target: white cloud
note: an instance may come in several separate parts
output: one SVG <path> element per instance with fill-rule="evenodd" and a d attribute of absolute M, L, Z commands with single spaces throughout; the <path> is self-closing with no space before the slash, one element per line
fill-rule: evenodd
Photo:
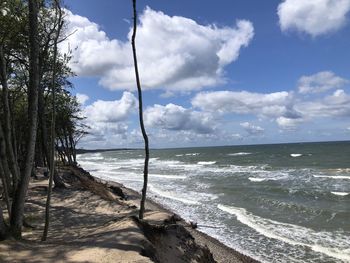
<path fill-rule="evenodd" d="M 120 100 L 108 101 L 99 100 L 85 107 L 82 115 L 87 118 L 83 121 L 89 128 L 88 130 L 89 134 L 82 140 L 82 144 L 91 148 L 109 148 L 117 142 L 125 141 L 128 133 L 128 129 L 127 120 L 131 113 L 135 112 L 137 100 L 131 92 L 124 92 Z"/>
<path fill-rule="evenodd" d="M 298 88 L 299 92 L 303 94 L 312 93 L 320 93 L 333 89 L 340 88 L 349 82 L 349 81 L 334 74 L 333 72 L 329 71 L 324 71 L 308 76 L 303 76 L 299 79 L 298 84 Z"/>
<path fill-rule="evenodd" d="M 85 107 L 84 112 L 90 122 L 117 122 L 124 121 L 135 108 L 137 100 L 133 94 L 129 92 L 124 92 L 122 97 L 120 100 L 110 101 L 97 100 L 92 104 Z"/>
<path fill-rule="evenodd" d="M 276 117 L 282 116 L 298 118 L 298 113 L 294 111 L 292 107 L 293 95 L 285 91 L 265 94 L 261 93 L 254 93 L 246 91 L 235 92 L 231 91 L 217 91 L 215 92 L 203 92 L 196 95 L 192 101 L 193 106 L 209 111 L 224 113 L 249 114 L 255 114 L 262 117 Z"/>
<path fill-rule="evenodd" d="M 77 93 L 76 96 L 77 100 L 79 104 L 83 105 L 89 100 L 89 96 L 85 94 Z"/>
<path fill-rule="evenodd" d="M 304 119 L 300 118 L 288 118 L 281 116 L 276 119 L 276 121 L 279 127 L 283 130 L 295 130 L 300 124 L 304 122 Z"/>
<path fill-rule="evenodd" d="M 284 0 L 278 7 L 279 23 L 282 31 L 295 30 L 309 34 L 314 37 L 336 31 L 346 24 L 347 18 L 346 16 L 350 9 L 350 0 Z"/>
<path fill-rule="evenodd" d="M 206 86 L 213 86 L 224 81 L 224 67 L 238 58 L 241 48 L 247 46 L 253 37 L 254 31 L 252 24 L 245 20 L 238 20 L 235 26 L 220 28 L 214 25 L 200 25 L 194 20 L 178 16 L 171 17 L 161 12 L 154 11 L 150 8 L 146 8 L 140 17 L 137 36 L 137 47 L 138 59 L 142 84 L 145 89 L 163 88 L 174 91 L 199 89 Z M 66 51 L 68 44 L 73 50 L 73 61 L 70 67 L 80 76 L 100 76 L 100 84 L 110 89 L 134 89 L 135 83 L 131 47 L 129 41 L 121 41 L 116 39 L 109 39 L 99 26 L 86 18 L 67 11 L 68 28 L 70 32 L 76 31 L 61 48 Z M 131 29 L 128 35 L 129 40 L 131 35 Z"/>
<path fill-rule="evenodd" d="M 180 131 L 192 131 L 201 134 L 206 134 L 213 133 L 215 129 L 214 119 L 211 114 L 190 110 L 174 104 L 168 104 L 165 106 L 159 105 L 155 105 L 149 108 L 145 111 L 145 124 L 150 127 L 169 130 Z"/>
<path fill-rule="evenodd" d="M 244 123 L 240 123 L 240 127 L 241 125 L 249 135 L 259 135 L 263 133 L 264 133 L 264 129 L 262 127 L 254 125 L 248 122 L 242 122 Z"/>
<path fill-rule="evenodd" d="M 332 95 L 324 97 L 324 99 L 312 101 L 303 101 L 295 105 L 296 109 L 301 112 L 306 116 L 311 118 L 332 117 L 350 117 L 350 95 L 346 94 L 347 93 L 343 90 L 340 89 L 335 91 Z"/>

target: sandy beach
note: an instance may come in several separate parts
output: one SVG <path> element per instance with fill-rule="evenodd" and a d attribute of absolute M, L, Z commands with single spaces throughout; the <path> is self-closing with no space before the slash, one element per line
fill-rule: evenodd
<path fill-rule="evenodd" d="M 34 228 L 25 228 L 22 241 L 7 240 L 0 243 L 0 262 L 6 262 L 257 262 L 252 259 L 241 254 L 210 237 L 192 228 L 190 224 L 151 200 L 147 201 L 146 212 L 144 220 L 138 220 L 137 216 L 138 212 L 139 194 L 134 191 L 114 182 L 107 182 L 94 178 L 88 173 L 81 169 L 66 167 L 61 167 L 60 172 L 66 185 L 66 189 L 55 189 L 52 196 L 51 223 L 47 242 L 40 242 L 44 221 L 44 207 L 47 188 L 47 180 L 39 171 L 37 179 L 32 179 L 26 204 L 26 222 Z"/>

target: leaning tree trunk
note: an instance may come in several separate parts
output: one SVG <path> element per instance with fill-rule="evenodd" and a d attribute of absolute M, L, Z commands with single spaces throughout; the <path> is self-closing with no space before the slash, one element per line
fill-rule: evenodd
<path fill-rule="evenodd" d="M 143 219 L 145 208 L 146 194 L 147 190 L 148 176 L 149 153 L 149 143 L 147 134 L 144 126 L 143 115 L 143 110 L 142 93 L 139 75 L 138 69 L 135 40 L 136 36 L 137 23 L 136 0 L 133 0 L 133 25 L 132 44 L 133 56 L 135 72 L 137 88 L 138 92 L 139 108 L 139 120 L 142 133 L 145 145 L 145 151 L 144 172 L 143 170 L 144 176 L 144 180 L 140 205 L 139 218 Z"/>
<path fill-rule="evenodd" d="M 12 207 L 12 214 L 10 222 L 11 226 L 11 233 L 14 238 L 20 239 L 22 234 L 22 229 L 24 214 L 24 205 L 29 183 L 29 181 L 32 170 L 35 152 L 35 146 L 37 133 L 38 101 L 39 73 L 39 53 L 38 30 L 38 4 L 37 0 L 28 0 L 29 12 L 29 46 L 30 44 L 29 75 L 28 100 L 28 115 L 29 122 L 26 158 L 23 173 L 16 191 Z"/>
<path fill-rule="evenodd" d="M 54 39 L 53 67 L 51 83 L 52 93 L 51 91 L 52 99 L 52 105 L 51 126 L 51 130 L 50 153 L 50 169 L 49 184 L 46 204 L 45 217 L 45 225 L 43 234 L 42 241 L 46 241 L 49 226 L 50 206 L 51 196 L 53 181 L 55 174 L 55 138 L 56 136 L 55 131 L 56 109 L 56 91 L 55 93 L 56 85 L 56 76 L 57 66 L 56 62 L 57 58 L 57 44 L 61 29 L 63 25 L 62 16 L 62 12 L 59 4 L 59 0 L 56 0 L 55 3 L 56 12 L 58 12 L 58 26 L 56 35 Z"/>

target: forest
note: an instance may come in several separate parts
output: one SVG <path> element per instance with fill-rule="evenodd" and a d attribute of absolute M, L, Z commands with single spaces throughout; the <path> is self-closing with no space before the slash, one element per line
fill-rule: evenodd
<path fill-rule="evenodd" d="M 0 111 L 0 175 L 3 192 L 2 196 L 6 201 L 7 212 L 10 217 L 9 224 L 4 222 L 2 209 L 0 212 L 0 238 L 2 239 L 9 235 L 17 239 L 21 238 L 21 230 L 26 221 L 24 214 L 24 208 L 27 191 L 30 178 L 36 176 L 35 167 L 47 167 L 46 176 L 50 176 L 50 189 L 54 180 L 55 187 L 65 187 L 55 169 L 55 160 L 68 165 L 76 165 L 76 144 L 87 132 L 87 128 L 82 122 L 83 118 L 77 98 L 71 94 L 73 87 L 69 80 L 74 74 L 68 66 L 71 54 L 61 54 L 58 50 L 58 46 L 68 35 L 75 32 L 67 32 L 64 19 L 64 10 L 61 6 L 60 1 L 30 1 L 12 0 L 10 1 L 1 1 L 0 8 L 0 94 L 1 98 Z"/>

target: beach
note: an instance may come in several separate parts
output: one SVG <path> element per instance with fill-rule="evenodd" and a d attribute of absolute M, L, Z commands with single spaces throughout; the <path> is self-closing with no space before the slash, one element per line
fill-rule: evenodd
<path fill-rule="evenodd" d="M 43 170 L 39 171 L 37 180 L 32 177 L 26 204 L 26 222 L 30 227 L 25 228 L 23 234 L 24 241 L 7 240 L 0 242 L 0 262 L 7 262 L 238 262 L 256 262 L 255 260 L 243 255 L 212 238 L 194 229 L 179 216 L 166 209 L 153 201 L 147 200 L 144 220 L 137 219 L 140 194 L 115 182 L 108 182 L 93 177 L 87 172 L 80 168 L 60 167 L 59 171 L 66 186 L 64 189 L 54 189 L 52 198 L 51 221 L 47 242 L 40 242 L 44 220 L 44 211 L 47 188 L 47 180 L 43 175 Z"/>

